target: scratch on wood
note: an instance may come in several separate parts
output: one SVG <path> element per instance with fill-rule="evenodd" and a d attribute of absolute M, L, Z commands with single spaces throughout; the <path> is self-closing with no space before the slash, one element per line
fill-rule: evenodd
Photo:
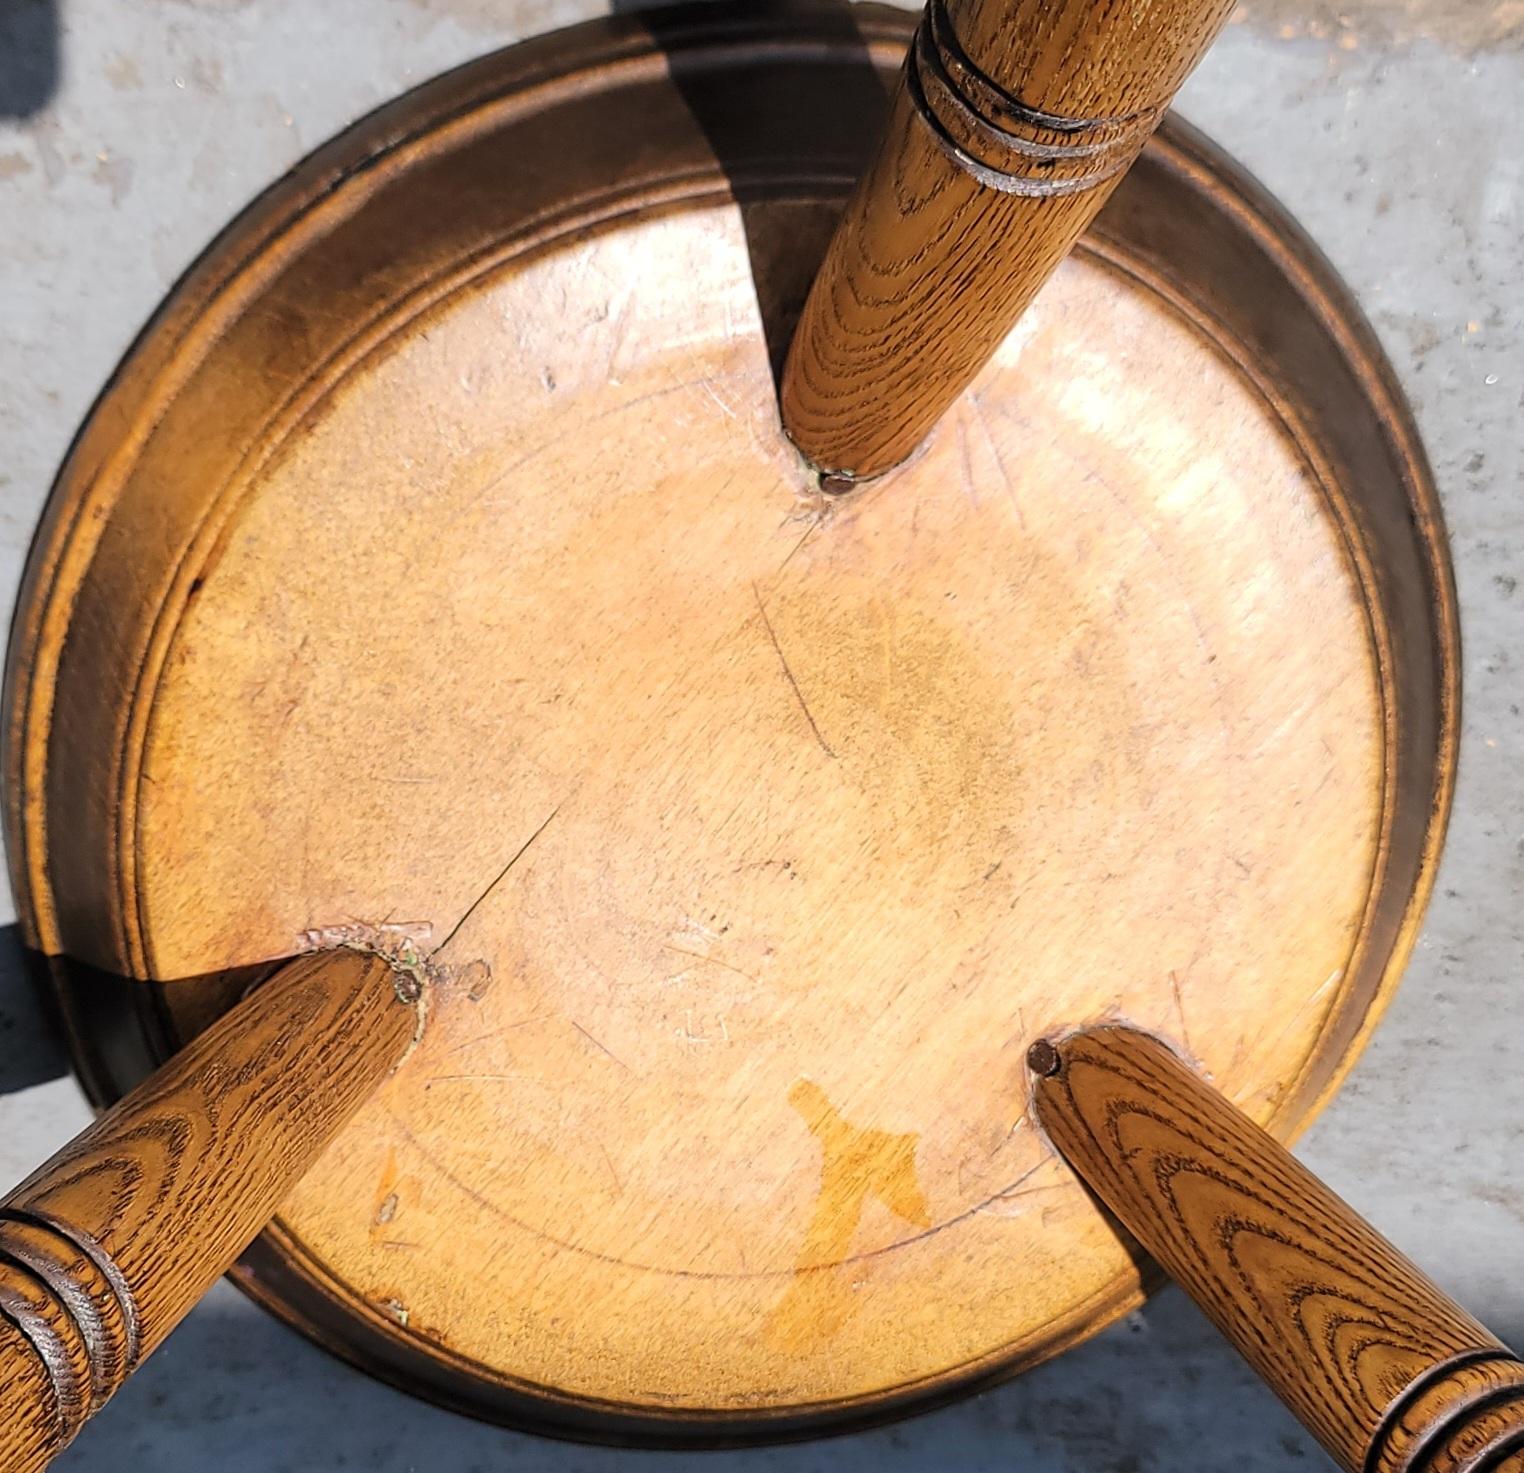
<path fill-rule="evenodd" d="M 626 293 L 616 318 L 606 363 L 605 376 L 610 383 L 618 385 L 620 380 L 617 374 L 617 360 L 623 348 L 629 331 L 631 314 L 632 294 Z"/>
<path fill-rule="evenodd" d="M 1172 970 L 1169 974 L 1170 983 L 1181 1030 L 1181 1040 L 1188 1054 L 1195 1056 L 1190 1040 L 1180 984 L 1177 972 Z"/>
<path fill-rule="evenodd" d="M 970 403 L 984 433 L 1019 526 L 1024 533 L 1027 529 L 1025 515 L 1006 467 L 997 442 L 986 417 L 979 395 L 970 395 Z"/>
<path fill-rule="evenodd" d="M 759 979 L 754 975 L 719 958 L 665 944 L 662 949 L 672 953 L 689 957 L 702 962 L 709 963 L 741 976 L 754 984 L 759 984 Z"/>
<path fill-rule="evenodd" d="M 958 440 L 960 451 L 962 485 L 965 495 L 971 503 L 977 505 L 978 498 L 973 479 L 971 455 L 966 422 L 960 421 L 958 425 Z"/>
<path fill-rule="evenodd" d="M 1287 1038 L 1303 1023 L 1309 1011 L 1322 1001 L 1330 990 L 1343 978 L 1345 969 L 1341 966 L 1335 968 L 1329 975 L 1301 1004 L 1278 1031 L 1275 1037 L 1278 1042 Z"/>
<path fill-rule="evenodd" d="M 557 443 L 557 438 L 553 437 L 529 449 L 493 475 L 473 493 L 473 499 L 483 508 L 497 508 L 514 506 L 519 501 L 517 497 L 493 498 L 491 494 L 508 483 L 515 472 L 534 461 Z M 657 399 L 680 393 L 692 387 L 688 382 L 678 382 L 652 390 L 616 404 L 594 416 L 582 426 L 585 431 L 591 430 L 599 421 L 618 414 L 622 414 Z"/>
<path fill-rule="evenodd" d="M 804 533 L 797 541 L 778 567 L 777 572 L 780 575 L 822 523 L 823 517 L 811 522 Z"/>
<path fill-rule="evenodd" d="M 528 1026 L 550 1015 L 541 1013 L 516 1021 L 498 1030 L 466 1040 L 441 1054 L 440 1059 L 445 1059 L 467 1049 L 478 1046 L 504 1036 L 509 1033 Z"/>
<path fill-rule="evenodd" d="M 694 1014 L 691 1008 L 685 1010 L 685 1022 L 683 1028 L 674 1030 L 675 1035 L 690 1044 L 730 1043 L 730 1038 L 724 1014 L 719 1014 L 716 1019 L 720 1031 L 718 1036 L 707 1033 L 694 1033 Z"/>
<path fill-rule="evenodd" d="M 583 1026 L 574 1019 L 570 1019 L 573 1028 L 593 1045 L 597 1049 L 622 1068 L 628 1070 L 629 1066 L 603 1044 Z"/>
<path fill-rule="evenodd" d="M 1026 1022 L 1024 1010 L 1018 1006 L 1016 1010 L 1016 1031 L 1007 1039 L 1004 1048 L 1017 1050 L 1024 1062 L 1026 1051 L 1031 1041 Z"/>
<path fill-rule="evenodd" d="M 733 420 L 737 418 L 736 412 L 717 392 L 709 379 L 698 379 L 699 385 L 726 416 Z"/>
<path fill-rule="evenodd" d="M 980 1204 L 977 1210 L 983 1212 L 992 1212 L 996 1203 L 1010 1202 L 1033 1191 L 1043 1190 L 1043 1187 L 1027 1187 L 1026 1183 L 1049 1163 L 1046 1158 L 1025 1171 L 1008 1186 L 990 1197 L 986 1202 Z"/>
<path fill-rule="evenodd" d="M 467 908 L 455 925 L 430 955 L 437 956 L 455 937 L 471 916 L 497 887 L 542 834 L 559 812 L 562 804 L 558 803 L 548 816 L 511 857 L 494 878 Z"/>
<path fill-rule="evenodd" d="M 607 1150 L 600 1141 L 599 1148 L 608 1172 L 614 1183 L 616 1196 L 622 1195 L 623 1191 L 622 1182 Z"/>
<path fill-rule="evenodd" d="M 505 1082 L 522 1081 L 527 1079 L 543 1082 L 535 1079 L 535 1076 L 511 1073 L 466 1073 L 431 1077 L 426 1083 L 426 1088 L 438 1083 L 447 1082 Z"/>
<path fill-rule="evenodd" d="M 833 759 L 838 755 L 826 741 L 807 704 L 801 688 L 788 663 L 766 611 L 757 585 L 753 582 L 754 598 L 766 632 L 777 656 L 783 673 L 793 691 L 808 724 L 822 750 Z"/>

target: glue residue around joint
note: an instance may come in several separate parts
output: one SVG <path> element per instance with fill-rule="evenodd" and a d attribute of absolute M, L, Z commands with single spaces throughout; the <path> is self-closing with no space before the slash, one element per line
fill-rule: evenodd
<path fill-rule="evenodd" d="M 422 946 L 432 937 L 433 927 L 431 922 L 380 922 L 353 921 L 334 925 L 306 928 L 297 935 L 294 949 L 301 955 L 336 949 L 346 949 L 380 957 L 391 966 L 398 999 L 416 1010 L 418 1016 L 413 1042 L 415 1048 L 426 1024 L 430 990 L 446 979 Z"/>

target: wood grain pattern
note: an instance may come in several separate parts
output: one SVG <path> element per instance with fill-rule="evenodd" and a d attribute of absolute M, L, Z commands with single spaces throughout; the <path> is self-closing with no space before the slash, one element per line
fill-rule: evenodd
<path fill-rule="evenodd" d="M 882 144 L 849 203 L 803 311 L 782 378 L 781 401 L 784 428 L 805 456 L 837 485 L 880 475 L 909 456 L 971 381 L 1097 213 L 1158 124 L 1169 101 L 1230 14 L 1233 0 L 1062 0 L 932 0 L 923 17 L 893 101 Z"/>
<path fill-rule="evenodd" d="M 1351 1473 L 1494 1473 L 1516 1469 L 1524 1441 L 1524 1364 L 1285 1150 L 1158 1040 L 1129 1027 L 1105 1026 L 1086 1029 L 1031 1050 L 1037 1118 L 1063 1156 L 1126 1228 L 1186 1290 L 1338 1462 Z"/>
<path fill-rule="evenodd" d="M 1168 123 L 922 458 L 857 494 L 827 499 L 780 433 L 757 279 L 799 278 L 796 251 L 839 211 L 863 159 L 857 99 L 901 65 L 910 21 L 874 6 L 825 11 L 708 5 L 662 24 L 663 53 L 630 17 L 510 50 L 401 100 L 282 183 L 181 285 L 82 433 L 36 545 L 9 665 L 8 847 L 30 936 L 54 956 L 83 1070 L 106 1096 L 227 1004 L 188 979 L 385 924 L 433 952 L 439 979 L 428 1037 L 293 1191 L 240 1273 L 250 1292 L 347 1357 L 459 1408 L 576 1435 L 693 1442 L 796 1435 L 926 1405 L 1048 1357 L 1139 1300 L 1138 1270 L 1021 1115 L 1030 1032 L 1115 1006 L 1189 1043 L 1255 1120 L 1294 1133 L 1338 1078 L 1396 981 L 1432 876 L 1453 765 L 1454 631 L 1441 522 L 1405 410 L 1345 293 L 1259 190 L 1186 128 Z M 141 978 L 121 1012 L 87 964 Z M 693 99 L 733 111 L 727 128 L 698 126 Z M 1139 949 L 1168 960 L 1163 976 L 1135 974 Z"/>
<path fill-rule="evenodd" d="M 226 1270 L 352 1113 L 414 1043 L 421 1019 L 417 982 L 375 955 L 343 950 L 292 962 L 0 1201 L 0 1465 L 9 1473 L 30 1473 L 45 1466 Z"/>

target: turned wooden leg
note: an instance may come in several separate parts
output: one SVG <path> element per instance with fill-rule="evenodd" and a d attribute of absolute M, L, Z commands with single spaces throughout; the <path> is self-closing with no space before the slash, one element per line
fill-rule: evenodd
<path fill-rule="evenodd" d="M 411 1047 L 421 1016 L 416 984 L 379 957 L 342 950 L 292 962 L 103 1116 L 0 1202 L 0 1470 L 29 1473 L 45 1466 L 238 1257 L 343 1124 Z"/>
<path fill-rule="evenodd" d="M 1524 1364 L 1278 1144 L 1156 1040 L 1133 1029 L 1107 1025 L 1035 1045 L 1030 1053 L 1039 1121 L 1069 1164 L 1145 1249 L 1177 1280 L 1343 1468 L 1355 1473 L 1524 1473 Z"/>
<path fill-rule="evenodd" d="M 1116 186 L 1234 6 L 1228 0 L 930 0 L 902 75 L 876 158 L 858 185 L 812 288 L 788 355 L 781 390 L 783 426 L 804 455 L 828 476 L 850 481 L 879 475 L 907 457 L 982 367 Z"/>

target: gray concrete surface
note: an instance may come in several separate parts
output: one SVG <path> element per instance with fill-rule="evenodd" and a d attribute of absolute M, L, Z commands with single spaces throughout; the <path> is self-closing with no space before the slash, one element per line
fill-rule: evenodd
<path fill-rule="evenodd" d="M 1348 1085 L 1304 1141 L 1306 1159 L 1505 1337 L 1524 1345 L 1524 993 L 1517 983 L 1524 917 L 1524 782 L 1520 782 L 1524 641 L 1524 414 L 1524 5 L 1518 0 L 1252 0 L 1182 95 L 1180 110 L 1242 159 L 1300 216 L 1363 300 L 1412 398 L 1436 468 L 1454 543 L 1466 637 L 1466 714 L 1461 784 L 1439 891 L 1402 993 Z M 9 604 L 30 530 L 71 433 L 131 336 L 175 277 L 235 209 L 309 149 L 373 105 L 461 59 L 602 8 L 587 0 L 0 0 L 0 603 Z M 162 1473 L 320 1473 L 331 1469 L 442 1473 L 503 1468 L 623 1473 L 660 1466 L 713 1470 L 1019 1469 L 1037 1473 L 1151 1473 L 1230 1468 L 1242 1473 L 1327 1465 L 1318 1451 L 1175 1292 L 1047 1368 L 976 1400 L 873 1434 L 794 1448 L 678 1459 L 556 1445 L 473 1424 L 384 1389 L 314 1349 L 220 1287 L 57 1466 L 72 1473 L 139 1467 Z M 0 1180 L 15 1180 L 87 1118 L 6 944 L 0 961 Z"/>

